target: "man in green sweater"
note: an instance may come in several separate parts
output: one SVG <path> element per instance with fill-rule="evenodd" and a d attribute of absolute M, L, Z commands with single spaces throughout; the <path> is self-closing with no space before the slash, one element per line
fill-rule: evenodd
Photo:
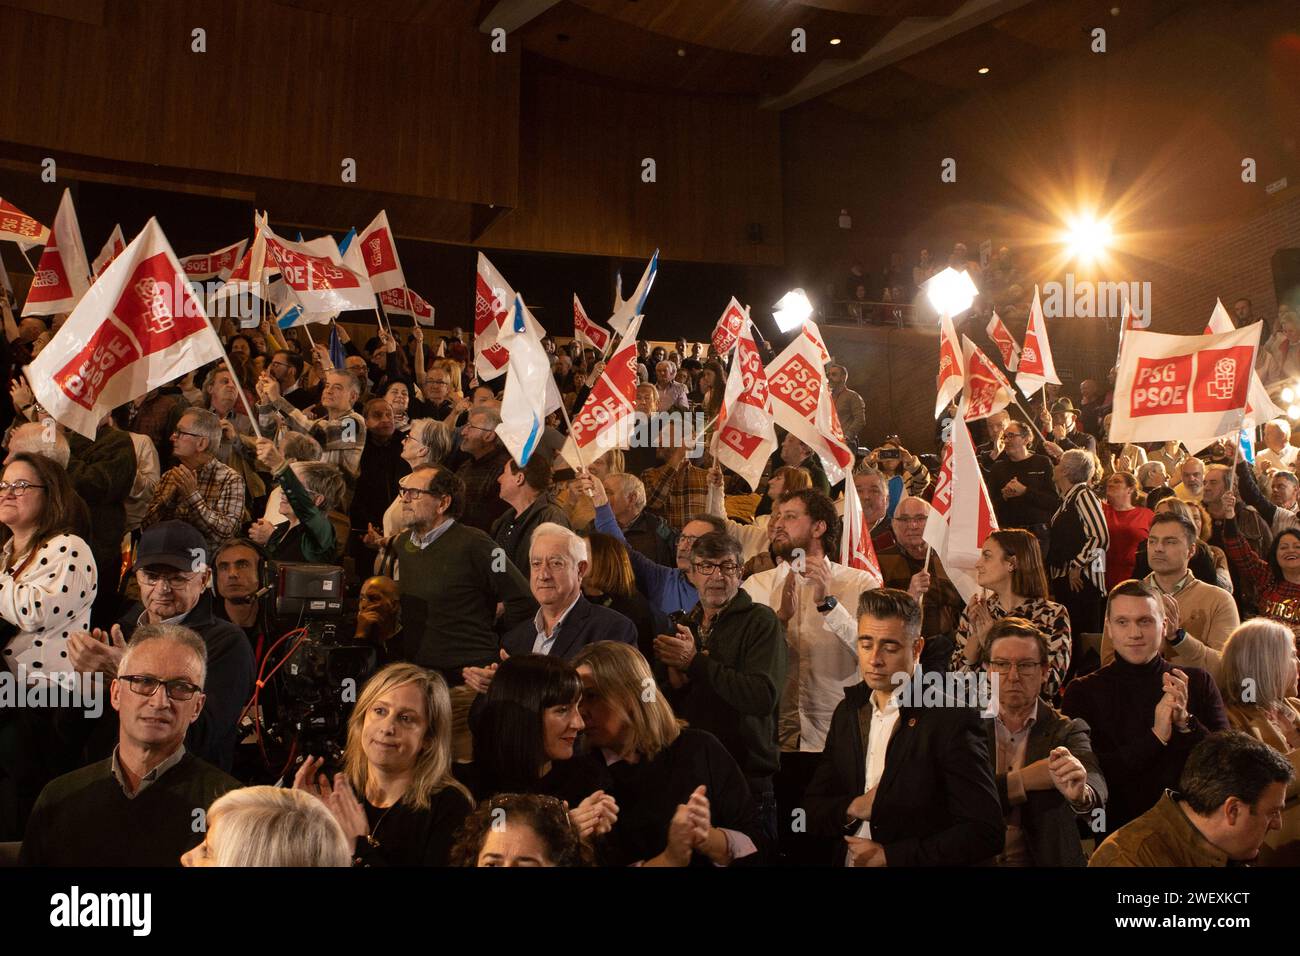
<path fill-rule="evenodd" d="M 425 465 L 400 480 L 399 491 L 403 521 L 407 528 L 391 544 L 397 559 L 402 616 L 403 658 L 441 673 L 451 689 L 453 712 L 453 743 L 457 759 L 468 759 L 470 747 L 467 718 L 475 691 L 464 685 L 463 668 L 486 666 L 499 660 L 500 635 L 522 621 L 531 620 L 538 610 L 527 581 L 505 552 L 487 534 L 458 520 L 464 507 L 465 487 L 458 475 L 441 465 Z M 498 605 L 504 609 L 498 621 Z"/>
<path fill-rule="evenodd" d="M 202 841 L 207 807 L 219 796 L 240 786 L 238 781 L 186 751 L 184 741 L 189 726 L 197 719 L 205 701 L 206 645 L 198 635 L 180 625 L 145 625 L 136 631 L 121 660 L 111 687 L 111 702 L 119 717 L 119 742 L 109 758 L 52 780 L 42 791 L 30 817 L 20 855 L 22 864 L 36 866 L 179 866 L 180 856 Z"/>

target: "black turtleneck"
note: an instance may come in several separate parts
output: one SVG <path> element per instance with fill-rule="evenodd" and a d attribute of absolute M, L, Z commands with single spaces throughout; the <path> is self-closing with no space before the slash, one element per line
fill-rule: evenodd
<path fill-rule="evenodd" d="M 1152 730 L 1156 705 L 1163 695 L 1162 675 L 1175 668 L 1158 655 L 1145 664 L 1134 665 L 1117 656 L 1112 663 L 1091 674 L 1071 681 L 1066 687 L 1061 711 L 1069 716 L 1083 719 L 1090 726 L 1092 749 L 1097 755 L 1109 789 L 1104 832 L 1110 833 L 1154 806 L 1166 788 L 1177 790 L 1184 763 L 1193 746 L 1211 732 L 1230 728 L 1220 695 L 1210 675 L 1199 668 L 1183 668 L 1188 677 L 1189 732 L 1175 730 L 1167 745 L 1161 743 Z"/>

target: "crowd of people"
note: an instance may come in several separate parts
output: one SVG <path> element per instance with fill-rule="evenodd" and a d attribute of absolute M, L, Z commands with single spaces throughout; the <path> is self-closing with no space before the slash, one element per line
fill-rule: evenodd
<path fill-rule="evenodd" d="M 1034 423 L 1000 413 L 984 421 L 979 458 L 1000 528 L 985 540 L 969 602 L 924 539 L 933 471 L 895 436 L 867 449 L 868 406 L 844 363 L 826 365 L 837 416 L 858 460 L 850 475 L 874 543 L 880 575 L 840 562 L 844 496 L 811 447 L 784 431 L 757 490 L 710 458 L 708 438 L 666 426 L 575 471 L 562 460 L 563 416 L 552 416 L 533 457 L 519 464 L 498 437 L 503 379 L 481 382 L 459 329 L 436 355 L 418 327 L 401 343 L 389 328 L 361 347 L 344 336 L 344 363 L 272 326 L 225 332 L 229 357 L 105 415 L 91 441 L 46 417 L 18 370 L 51 340 L 42 320 L 27 318 L 10 334 L 13 414 L 0 488 L 0 612 L 4 668 L 26 693 L 102 682 L 111 705 L 95 715 L 78 706 L 0 708 L 0 835 L 27 865 L 608 866 L 850 865 L 877 866 L 1287 865 L 1300 857 L 1295 765 L 1300 752 L 1300 545 L 1295 448 L 1287 421 L 1268 422 L 1253 464 L 1227 441 L 1191 457 L 1177 444 L 1112 447 L 1105 439 L 1108 387 L 1084 381 L 1078 401 L 1054 393 Z M 267 678 L 294 648 L 266 599 L 270 563 L 342 567 L 347 610 L 340 639 L 373 652 L 335 749 L 267 759 L 266 714 L 292 702 Z M 718 413 L 727 369 L 704 345 L 639 346 L 637 413 Z M 595 351 L 544 339 L 562 399 L 576 414 L 602 370 Z M 947 682 L 937 700 L 912 692 L 930 677 Z"/>

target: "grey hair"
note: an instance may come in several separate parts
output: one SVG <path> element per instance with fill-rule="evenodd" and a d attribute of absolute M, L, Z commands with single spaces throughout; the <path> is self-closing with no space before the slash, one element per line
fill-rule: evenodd
<path fill-rule="evenodd" d="M 495 429 L 501 422 L 501 416 L 498 410 L 495 408 L 484 406 L 479 406 L 470 410 L 469 416 L 470 420 L 476 417 L 488 423 L 483 427 L 490 428 L 495 434 Z"/>
<path fill-rule="evenodd" d="M 883 483 L 887 485 L 888 480 L 884 474 L 878 469 L 868 463 L 865 455 L 853 472 L 854 477 L 865 476 Z"/>
<path fill-rule="evenodd" d="M 280 450 L 287 461 L 318 461 L 323 453 L 320 444 L 311 436 L 300 432 L 286 431 L 282 441 Z"/>
<path fill-rule="evenodd" d="M 53 419 L 48 419 L 42 422 L 26 422 L 16 427 L 10 435 L 9 454 L 27 453 L 42 456 L 56 462 L 66 470 L 70 459 L 70 448 L 67 440 L 61 429 L 55 425 Z M 54 438 L 53 442 L 48 442 L 44 439 L 52 431 Z"/>
<path fill-rule="evenodd" d="M 1294 653 L 1294 637 L 1290 628 L 1276 621 L 1263 618 L 1251 618 L 1233 630 L 1222 650 L 1220 685 L 1228 702 L 1237 704 L 1250 703 L 1267 706 L 1284 700 L 1297 671 Z M 1253 691 L 1249 696 L 1244 693 L 1248 686 Z"/>
<path fill-rule="evenodd" d="M 335 509 L 342 499 L 346 489 L 345 481 L 338 467 L 330 463 L 315 461 L 313 462 L 294 462 L 290 466 L 308 492 L 313 495 L 321 495 L 324 500 L 320 507 L 327 512 Z"/>
<path fill-rule="evenodd" d="M 1151 461 L 1139 466 L 1136 475 L 1139 485 L 1144 488 L 1146 480 L 1149 476 L 1158 471 L 1163 474 L 1168 478 L 1168 474 L 1163 462 L 1159 461 Z"/>
<path fill-rule="evenodd" d="M 1082 449 L 1071 449 L 1064 452 L 1060 460 L 1064 473 L 1070 480 L 1072 484 L 1087 483 L 1092 477 L 1095 470 L 1095 463 L 1093 457 L 1086 451 Z"/>
<path fill-rule="evenodd" d="M 301 790 L 262 786 L 235 789 L 218 798 L 208 810 L 207 818 L 210 829 L 220 822 L 220 837 L 215 846 L 215 864 L 220 867 L 349 867 L 352 861 L 350 842 L 337 821 L 322 801 Z"/>
<path fill-rule="evenodd" d="M 208 451 L 214 453 L 220 444 L 222 437 L 222 431 L 219 418 L 213 411 L 194 407 L 189 407 L 182 412 L 182 418 L 188 417 L 192 424 L 191 430 L 198 436 L 208 441 Z"/>
<path fill-rule="evenodd" d="M 411 422 L 409 433 L 418 441 L 428 449 L 427 464 L 438 464 L 450 453 L 454 440 L 454 428 L 445 422 L 430 418 L 421 418 Z"/>
<path fill-rule="evenodd" d="M 324 378 L 333 375 L 340 376 L 346 378 L 345 387 L 349 389 L 353 396 L 359 396 L 361 392 L 361 386 L 356 377 L 349 371 L 345 368 L 328 369 L 324 374 Z"/>
<path fill-rule="evenodd" d="M 582 538 L 570 529 L 554 522 L 544 522 L 536 527 L 533 532 L 530 545 L 530 555 L 538 540 L 544 537 L 557 537 L 565 541 L 568 555 L 575 565 L 580 562 L 589 561 L 587 544 Z"/>
<path fill-rule="evenodd" d="M 643 483 L 637 476 L 630 473 L 609 474 L 605 479 L 613 488 L 615 494 L 630 497 L 638 510 L 644 509 L 647 501 L 647 494 Z"/>
<path fill-rule="evenodd" d="M 192 630 L 179 624 L 153 624 L 140 626 L 134 633 L 118 665 L 118 674 L 129 674 L 129 661 L 139 647 L 152 641 L 165 640 L 185 647 L 197 657 L 200 665 L 200 678 L 198 682 L 202 688 L 206 681 L 208 657 L 207 648 L 202 638 Z"/>

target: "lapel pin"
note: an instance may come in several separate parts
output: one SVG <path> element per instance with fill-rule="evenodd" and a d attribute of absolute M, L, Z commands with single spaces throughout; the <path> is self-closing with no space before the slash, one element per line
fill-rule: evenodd
<path fill-rule="evenodd" d="M 913 727 L 917 724 L 917 720 L 914 716 L 908 719 L 907 726 L 909 727 Z"/>

